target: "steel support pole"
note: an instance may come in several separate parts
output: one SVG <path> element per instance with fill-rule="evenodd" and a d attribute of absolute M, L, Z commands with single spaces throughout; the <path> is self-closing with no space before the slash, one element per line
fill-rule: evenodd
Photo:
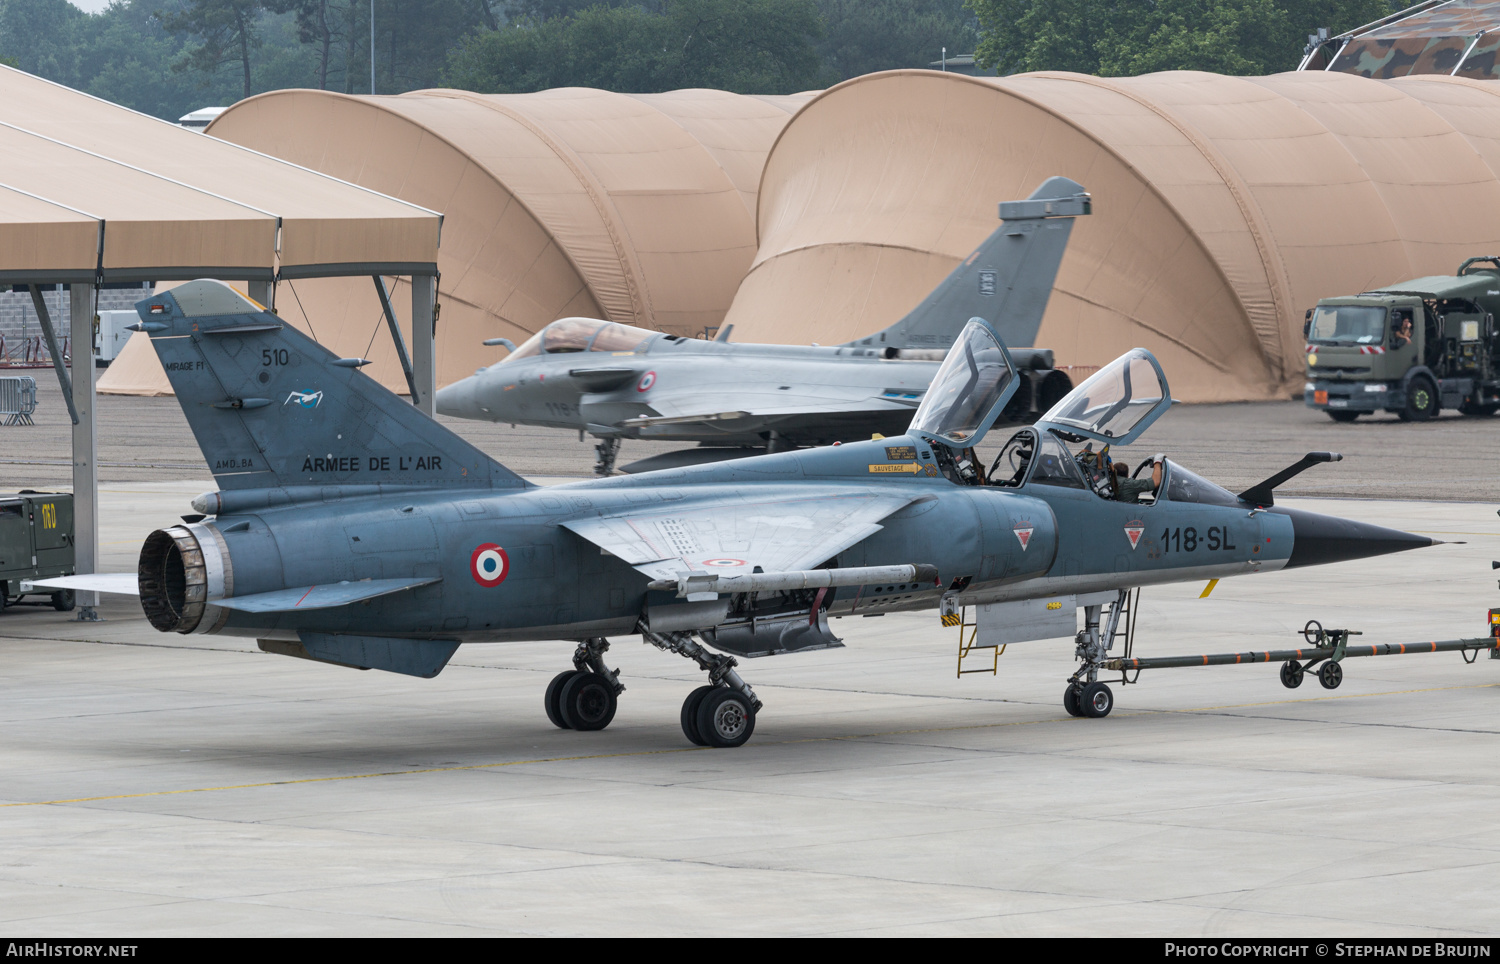
<path fill-rule="evenodd" d="M 70 312 L 73 408 L 77 416 L 72 435 L 73 469 L 75 573 L 90 574 L 98 571 L 98 516 L 96 411 L 94 346 L 96 318 L 93 285 L 76 283 L 71 286 Z M 78 620 L 93 620 L 98 618 L 94 608 L 98 602 L 97 592 L 78 592 L 77 596 Z"/>
<path fill-rule="evenodd" d="M 39 323 L 43 331 L 72 424 L 76 426 L 80 422 L 74 406 L 70 381 L 65 366 L 64 358 L 42 294 L 37 285 L 33 284 L 29 287 L 34 309 L 38 316 Z"/>
<path fill-rule="evenodd" d="M 412 316 L 411 347 L 413 378 L 416 394 L 412 401 L 425 415 L 434 416 L 435 374 L 435 323 L 436 277 L 432 275 L 415 275 L 411 277 L 412 297 Z"/>
<path fill-rule="evenodd" d="M 382 277 L 377 275 L 372 277 L 405 380 L 408 386 L 411 400 L 414 405 L 418 403 L 419 395 L 415 381 L 411 362 L 389 295 Z"/>

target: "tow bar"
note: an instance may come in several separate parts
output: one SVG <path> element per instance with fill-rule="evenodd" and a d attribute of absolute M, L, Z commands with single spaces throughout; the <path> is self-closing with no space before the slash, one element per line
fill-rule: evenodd
<path fill-rule="evenodd" d="M 1472 663 L 1481 651 L 1488 650 L 1492 659 L 1500 659 L 1500 609 L 1491 609 L 1490 614 L 1491 637 L 1408 643 L 1349 645 L 1349 637 L 1363 634 L 1349 629 L 1325 629 L 1317 620 L 1310 620 L 1300 633 L 1310 646 L 1304 648 L 1279 650 L 1166 657 L 1118 658 L 1105 661 L 1105 669 L 1123 672 L 1196 666 L 1283 662 L 1280 680 L 1288 689 L 1300 686 L 1306 672 L 1321 663 L 1317 675 L 1322 686 L 1331 690 L 1339 687 L 1343 677 L 1340 661 L 1350 658 L 1458 651 L 1464 654 L 1465 661 Z"/>

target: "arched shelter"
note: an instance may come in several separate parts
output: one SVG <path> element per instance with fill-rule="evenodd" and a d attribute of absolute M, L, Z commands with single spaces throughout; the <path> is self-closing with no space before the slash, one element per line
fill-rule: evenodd
<path fill-rule="evenodd" d="M 502 337 L 520 342 L 559 316 L 585 315 L 689 335 L 717 327 L 755 253 L 754 196 L 765 154 L 790 115 L 811 96 L 753 97 L 706 89 L 630 96 L 593 89 L 569 88 L 519 95 L 483 95 L 453 90 L 431 90 L 396 96 L 359 97 L 312 90 L 277 91 L 252 97 L 227 110 L 207 129 L 209 134 L 444 213 L 437 360 L 440 385 L 504 357 L 504 348 L 481 346 L 484 339 Z M 376 359 L 369 371 L 390 388 L 404 390 L 403 376 L 382 325 L 381 304 L 370 279 L 297 283 L 278 292 L 278 310 L 292 320 L 342 352 Z"/>
<path fill-rule="evenodd" d="M 758 199 L 759 253 L 727 317 L 739 340 L 841 342 L 869 334 L 897 320 L 996 227 L 996 202 L 1023 197 L 1050 174 L 1070 176 L 1093 192 L 1094 214 L 1077 225 L 1037 341 L 1070 365 L 1098 365 L 1137 343 L 1161 355 L 1179 399 L 1201 401 L 1285 397 L 1303 377 L 1301 326 L 1304 311 L 1323 296 L 1350 293 L 1424 274 L 1450 274 L 1464 257 L 1500 250 L 1500 90 L 1485 82 L 1431 75 L 1379 81 L 1348 74 L 1309 72 L 1247 78 L 1178 71 L 1115 80 L 1055 71 L 989 79 L 927 71 L 895 71 L 856 78 L 820 94 L 786 127 L 767 161 Z"/>

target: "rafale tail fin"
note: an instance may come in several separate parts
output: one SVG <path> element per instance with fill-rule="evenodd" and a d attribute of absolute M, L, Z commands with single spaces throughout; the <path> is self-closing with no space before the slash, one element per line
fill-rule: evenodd
<path fill-rule="evenodd" d="M 198 444 L 221 490 L 266 489 L 314 486 L 466 486 L 520 489 L 530 484 L 359 371 L 363 359 L 342 359 L 218 280 L 197 280 L 137 303 L 141 330 L 148 332 Z"/>
<path fill-rule="evenodd" d="M 1051 177 L 1036 189 L 1027 200 L 1000 203 L 999 214 L 1003 223 L 911 312 L 887 329 L 849 344 L 895 350 L 916 348 L 947 349 L 971 317 L 982 317 L 993 325 L 1009 348 L 1033 346 L 1076 217 L 1091 214 L 1091 196 L 1076 182 L 1064 177 Z"/>

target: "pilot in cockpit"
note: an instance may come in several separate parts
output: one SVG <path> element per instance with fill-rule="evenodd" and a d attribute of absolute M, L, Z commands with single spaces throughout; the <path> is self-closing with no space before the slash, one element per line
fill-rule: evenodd
<path fill-rule="evenodd" d="M 1148 462 L 1152 467 L 1149 478 L 1130 478 L 1127 463 L 1121 462 L 1114 462 L 1115 481 L 1114 486 L 1114 497 L 1118 502 L 1139 503 L 1142 496 L 1156 492 L 1161 484 L 1162 474 L 1162 467 L 1159 461 Z"/>

